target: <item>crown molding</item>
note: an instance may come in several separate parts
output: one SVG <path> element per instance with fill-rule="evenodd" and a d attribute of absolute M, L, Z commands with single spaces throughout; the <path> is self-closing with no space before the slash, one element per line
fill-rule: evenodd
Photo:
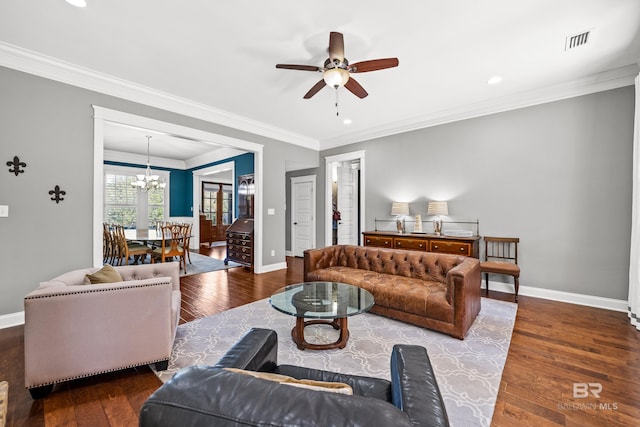
<path fill-rule="evenodd" d="M 191 158 L 185 161 L 185 165 L 186 169 L 190 169 L 199 167 L 208 164 L 232 158 L 246 153 L 246 151 L 240 150 L 230 147 L 224 147 L 214 151 L 205 153 Z"/>
<path fill-rule="evenodd" d="M 640 69 L 640 60 L 638 64 L 633 64 L 564 83 L 535 90 L 515 94 L 482 102 L 466 105 L 453 109 L 440 111 L 422 116 L 409 118 L 362 131 L 320 141 L 320 151 L 349 144 L 444 124 L 527 107 L 632 85 Z"/>
<path fill-rule="evenodd" d="M 640 68 L 640 64 L 633 64 L 561 84 L 467 105 L 456 108 L 408 118 L 376 127 L 369 128 L 363 131 L 346 134 L 339 137 L 319 140 L 260 122 L 252 120 L 163 92 L 75 65 L 0 41 L 0 65 L 20 71 L 78 87 L 102 93 L 247 132 L 319 151 L 354 143 L 439 125 L 589 94 L 631 85 Z"/>
<path fill-rule="evenodd" d="M 311 149 L 319 150 L 319 141 L 315 139 L 264 123 L 246 118 L 196 102 L 124 80 L 120 79 L 47 56 L 4 42 L 0 41 L 0 65 L 9 68 L 74 86 L 94 91 L 210 122 L 258 135 L 278 140 Z"/>
<path fill-rule="evenodd" d="M 143 155 L 113 150 L 104 149 L 104 160 L 107 161 L 140 165 L 140 167 L 144 169 L 147 163 L 147 156 Z M 186 165 L 184 161 L 159 157 L 150 156 L 151 166 L 152 168 L 159 167 L 182 170 L 186 169 Z"/>

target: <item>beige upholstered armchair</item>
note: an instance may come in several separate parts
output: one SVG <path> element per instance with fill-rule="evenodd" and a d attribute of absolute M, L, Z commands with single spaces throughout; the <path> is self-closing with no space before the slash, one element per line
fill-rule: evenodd
<path fill-rule="evenodd" d="M 166 369 L 171 353 L 179 316 L 181 300 L 178 263 L 136 265 L 113 267 L 122 280 L 111 283 L 87 284 L 86 275 L 95 273 L 99 268 L 93 268 L 71 271 L 42 284 L 24 298 L 25 318 L 25 384 L 33 398 L 44 397 L 52 391 L 55 384 L 65 381 L 152 363 L 160 370 Z"/>

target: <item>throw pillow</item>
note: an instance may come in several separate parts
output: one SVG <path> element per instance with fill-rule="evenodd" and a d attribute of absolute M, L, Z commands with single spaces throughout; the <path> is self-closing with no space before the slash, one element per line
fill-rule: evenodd
<path fill-rule="evenodd" d="M 85 275 L 84 284 L 91 284 L 112 283 L 124 281 L 118 271 L 114 269 L 111 265 L 105 264 L 101 269 L 92 274 Z"/>
<path fill-rule="evenodd" d="M 353 390 L 347 383 L 316 381 L 304 379 L 300 380 L 284 375 L 271 373 L 250 371 L 233 368 L 223 368 L 229 371 L 252 376 L 258 378 L 296 387 L 319 391 L 325 391 L 348 395 L 353 395 Z"/>

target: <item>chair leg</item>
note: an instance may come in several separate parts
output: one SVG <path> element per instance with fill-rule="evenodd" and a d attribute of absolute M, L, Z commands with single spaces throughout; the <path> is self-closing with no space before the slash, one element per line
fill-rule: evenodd
<path fill-rule="evenodd" d="M 46 397 L 53 391 L 54 385 L 55 384 L 51 384 L 47 385 L 38 387 L 30 388 L 29 391 L 31 395 L 33 400 L 41 399 Z"/>
<path fill-rule="evenodd" d="M 486 289 L 486 296 L 490 295 L 489 294 L 489 273 L 485 273 Z"/>
<path fill-rule="evenodd" d="M 519 282 L 519 277 L 514 277 L 515 293 L 515 301 L 517 304 L 518 300 Z"/>

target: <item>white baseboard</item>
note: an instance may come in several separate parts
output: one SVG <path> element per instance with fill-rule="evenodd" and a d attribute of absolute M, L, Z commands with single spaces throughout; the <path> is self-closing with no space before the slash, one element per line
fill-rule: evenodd
<path fill-rule="evenodd" d="M 560 291 L 521 285 L 519 288 L 519 296 L 529 296 L 544 299 L 575 304 L 605 309 L 622 312 L 628 312 L 628 305 L 627 301 L 595 296 Z M 515 293 L 513 284 L 500 282 L 496 282 L 489 280 L 489 291 L 496 291 L 513 294 Z M 483 293 L 484 296 L 485 282 L 483 279 L 482 283 Z"/>
<path fill-rule="evenodd" d="M 294 257 L 294 256 L 292 251 L 287 250 L 286 252 L 285 250 L 285 256 L 290 257 Z"/>
<path fill-rule="evenodd" d="M 2 315 L 0 315 L 0 329 L 2 329 L 17 326 L 24 324 L 25 316 L 24 311 L 20 311 L 22 312 L 13 313 Z"/>
<path fill-rule="evenodd" d="M 258 271 L 257 267 L 254 272 L 257 274 L 260 274 L 288 268 L 287 267 L 287 263 L 285 262 L 281 262 L 283 263 L 279 263 L 267 265 L 263 265 Z"/>

